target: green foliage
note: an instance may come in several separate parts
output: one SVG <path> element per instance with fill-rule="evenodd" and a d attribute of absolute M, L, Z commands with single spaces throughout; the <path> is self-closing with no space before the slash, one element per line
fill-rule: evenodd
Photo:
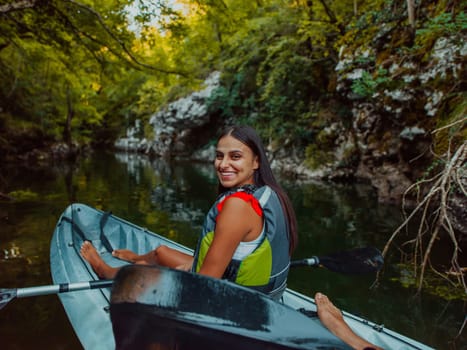
<path fill-rule="evenodd" d="M 46 5 L 14 12 L 14 21 L 1 23 L 4 35 L 0 35 L 9 48 L 0 51 L 0 65 L 5 66 L 4 83 L 0 98 L 5 101 L 13 95 L 16 102 L 7 108 L 17 118 L 28 118 L 59 139 L 70 125 L 74 139 L 89 143 L 91 139 L 118 135 L 121 130 L 138 119 L 147 121 L 152 113 L 167 103 L 188 93 L 212 70 L 220 68 L 225 74 L 224 84 L 216 91 L 209 102 L 211 110 L 218 110 L 223 118 L 232 118 L 258 126 L 267 137 L 276 136 L 284 140 L 291 134 L 299 135 L 298 140 L 307 140 L 313 117 L 310 108 L 327 96 L 335 58 L 335 42 L 342 30 L 342 25 L 352 17 L 352 0 L 327 3 L 295 2 L 288 4 L 275 0 L 256 2 L 241 0 L 186 2 L 187 6 L 175 9 L 166 1 L 90 1 L 84 4 L 67 1 L 50 1 Z M 140 11 L 132 20 L 138 28 L 138 37 L 127 28 L 128 3 Z M 22 23 L 27 33 L 25 37 L 14 36 L 20 32 L 15 24 Z M 140 70 L 147 66 L 158 67 L 151 76 Z M 182 74 L 183 78 L 169 74 L 177 71 Z M 16 45 L 9 44 L 9 37 L 14 38 Z M 151 28 L 149 21 L 157 24 Z"/>
<path fill-rule="evenodd" d="M 361 55 L 357 57 L 356 57 L 354 61 L 356 64 L 363 65 L 374 64 L 376 57 L 372 55 Z"/>
<path fill-rule="evenodd" d="M 315 143 L 307 145 L 305 152 L 305 163 L 310 169 L 315 170 L 319 168 L 324 165 L 325 165 L 333 160 L 333 156 L 329 149 L 324 149 L 319 145 Z"/>
<path fill-rule="evenodd" d="M 423 290 L 431 294 L 442 298 L 446 300 L 465 300 L 465 293 L 464 286 L 458 281 L 456 277 L 452 278 L 446 278 L 431 270 L 426 270 L 425 275 Z M 392 280 L 399 283 L 406 288 L 418 287 L 418 282 L 419 280 L 414 270 L 413 264 L 396 264 L 400 272 L 400 276 L 396 278 L 392 278 Z"/>
<path fill-rule="evenodd" d="M 353 92 L 363 98 L 369 98 L 373 96 L 379 89 L 390 81 L 387 70 L 382 68 L 379 68 L 375 77 L 368 72 L 364 70 L 361 78 L 357 79 L 353 82 L 351 87 Z"/>
<path fill-rule="evenodd" d="M 232 118 L 238 116 L 235 109 L 244 109 L 241 107 L 245 107 L 248 111 L 249 107 L 248 105 L 245 106 L 242 101 L 240 95 L 241 86 L 244 79 L 244 75 L 240 73 L 241 74 L 237 74 L 233 77 L 233 81 L 230 87 L 221 86 L 215 89 L 212 93 L 210 97 L 207 102 L 208 110 L 212 112 L 220 111 L 221 116 L 226 119 Z M 246 103 L 247 105 L 249 101 L 247 99 Z"/>
<path fill-rule="evenodd" d="M 463 34 L 467 28 L 467 16 L 464 11 L 463 11 L 454 16 L 452 12 L 442 13 L 433 18 L 428 19 L 421 28 L 417 29 L 414 48 L 411 49 L 414 51 L 423 52 L 424 48 L 431 47 L 436 40 L 441 37 L 447 37 L 456 38 L 459 40 L 464 40 Z"/>
<path fill-rule="evenodd" d="M 394 11 L 394 6 L 393 1 L 381 0 L 383 1 L 376 1 L 367 3 L 365 7 L 360 11 L 361 15 L 356 18 L 355 21 L 349 23 L 349 28 L 354 28 L 360 30 L 368 29 L 368 28 L 382 24 L 385 24 L 400 20 L 404 16 L 405 18 L 406 14 L 398 11 Z M 403 3 L 405 7 L 405 0 Z"/>
<path fill-rule="evenodd" d="M 447 35 L 454 35 L 462 31 L 467 30 L 467 16 L 464 11 L 463 11 L 454 17 L 452 13 L 453 12 L 443 13 L 429 20 L 425 23 L 425 27 L 420 28 L 416 32 L 417 35 L 423 36 L 432 35 L 440 36 Z"/>
<path fill-rule="evenodd" d="M 134 1 L 105 0 L 81 3 L 72 1 L 57 1 L 39 2 L 33 7 L 10 12 L 1 18 L 5 19 L 0 23 L 0 101 L 2 109 L 16 119 L 35 123 L 47 134 L 59 140 L 71 132 L 72 138 L 80 143 L 87 143 L 96 138 L 115 137 L 128 121 L 136 118 L 139 112 L 144 115 L 149 108 L 145 106 L 144 89 L 141 94 L 139 89 L 151 75 L 170 75 L 171 67 L 162 45 L 154 49 L 154 55 L 145 62 L 140 58 L 151 52 L 143 39 L 135 42 L 136 37 L 128 28 L 126 5 Z M 149 1 L 139 1 L 140 6 L 145 4 L 146 14 L 154 10 L 154 6 L 147 6 Z M 136 20 L 143 23 L 151 18 L 146 15 Z M 144 36 L 153 43 L 157 35 Z M 168 80 L 161 79 L 160 87 Z M 157 106 L 150 107 L 154 110 Z"/>
<path fill-rule="evenodd" d="M 37 200 L 39 196 L 38 193 L 30 191 L 31 190 L 16 190 L 18 191 L 13 191 L 8 194 L 12 199 L 13 197 L 15 201 L 28 201 Z"/>
<path fill-rule="evenodd" d="M 301 1 L 285 2 L 278 0 L 253 1 L 241 0 L 212 1 L 208 0 L 177 2 L 177 7 L 165 0 L 119 1 L 113 0 L 77 2 L 52 0 L 37 3 L 36 7 L 10 12 L 0 24 L 0 98 L 3 110 L 14 118 L 35 124 L 59 140 L 64 133 L 71 115 L 71 130 L 73 138 L 82 142 L 116 136 L 137 119 L 147 122 L 152 113 L 168 103 L 197 89 L 200 81 L 215 69 L 223 72 L 223 84 L 215 91 L 209 101 L 209 109 L 223 118 L 255 125 L 263 136 L 285 141 L 293 136 L 298 146 L 317 141 L 310 136 L 316 135 L 332 116 L 327 116 L 317 124 L 317 112 L 332 94 L 335 84 L 334 67 L 337 61 L 337 51 L 343 43 L 351 50 L 363 42 L 370 42 L 383 26 L 393 30 L 407 14 L 398 7 L 405 7 L 405 0 L 358 2 L 358 13 L 354 14 L 354 0 L 332 1 Z M 436 35 L 453 35 L 466 29 L 465 13 L 452 11 L 454 15 L 442 14 L 423 24 L 417 33 L 417 40 L 423 41 Z M 392 83 L 386 70 L 366 70 L 352 85 L 353 92 L 364 98 L 369 98 Z M 139 29 L 135 32 L 128 29 L 128 5 L 140 10 L 131 21 Z M 355 64 L 367 66 L 381 58 L 363 56 L 356 59 Z M 145 127 L 145 135 L 151 135 L 151 127 Z"/>
<path fill-rule="evenodd" d="M 308 16 L 310 11 L 304 12 L 304 7 L 281 7 L 262 8 L 258 17 L 250 19 L 230 37 L 221 58 L 225 75 L 223 87 L 216 92 L 216 105 L 225 116 L 235 117 L 258 127 L 266 137 L 274 137 L 284 141 L 291 135 L 297 135 L 296 141 L 299 142 L 308 136 L 308 129 L 312 115 L 310 105 L 326 97 L 328 84 L 332 76 L 333 60 L 335 54 L 331 38 L 337 30 L 335 26 L 323 21 L 315 20 Z M 323 10 L 316 8 L 316 13 Z"/>

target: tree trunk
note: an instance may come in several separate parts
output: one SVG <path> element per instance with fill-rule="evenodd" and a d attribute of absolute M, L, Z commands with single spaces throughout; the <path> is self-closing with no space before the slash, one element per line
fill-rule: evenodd
<path fill-rule="evenodd" d="M 413 0 L 407 0 L 408 17 L 409 23 L 413 31 L 415 28 L 415 1 Z"/>
<path fill-rule="evenodd" d="M 63 133 L 63 141 L 68 145 L 70 152 L 72 149 L 72 145 L 71 126 L 72 120 L 74 116 L 74 111 L 72 103 L 70 88 L 71 87 L 67 86 L 67 115 Z"/>

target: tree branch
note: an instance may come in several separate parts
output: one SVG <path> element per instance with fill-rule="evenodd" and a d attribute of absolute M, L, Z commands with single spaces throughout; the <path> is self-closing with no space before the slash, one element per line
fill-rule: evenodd
<path fill-rule="evenodd" d="M 466 283 L 458 261 L 458 255 L 460 248 L 455 235 L 454 229 L 451 223 L 448 212 L 449 206 L 449 198 L 452 186 L 457 185 L 461 193 L 466 194 L 465 190 L 459 177 L 459 170 L 464 166 L 467 156 L 467 141 L 466 141 L 458 147 L 456 151 L 452 155 L 450 145 L 445 155 L 446 164 L 443 169 L 429 180 L 422 180 L 417 182 L 412 185 L 405 191 L 403 200 L 405 204 L 405 196 L 413 189 L 423 184 L 433 183 L 428 193 L 418 200 L 418 204 L 404 221 L 393 233 L 387 242 L 383 250 L 383 256 L 385 256 L 391 244 L 402 228 L 407 226 L 410 220 L 422 209 L 419 227 L 416 238 L 411 243 L 415 243 L 414 252 L 414 264 L 415 272 L 417 272 L 417 265 L 418 257 L 421 257 L 418 280 L 418 293 L 422 289 L 425 272 L 429 262 L 429 258 L 434 245 L 438 239 L 442 228 L 445 230 L 453 244 L 454 248 L 451 259 L 451 268 L 454 272 L 458 272 L 459 283 L 467 290 Z M 423 235 L 427 232 L 422 228 L 425 224 L 432 227 L 431 235 L 427 246 L 423 249 Z M 431 205 L 432 200 L 436 200 L 437 209 L 430 220 L 427 216 L 428 210 Z"/>
<path fill-rule="evenodd" d="M 37 0 L 22 0 L 24 1 L 19 1 L 11 3 L 0 5 L 0 13 L 4 14 L 10 12 L 34 7 L 36 4 Z"/>
<path fill-rule="evenodd" d="M 181 75 L 182 76 L 187 76 L 187 73 L 175 70 L 164 69 L 152 66 L 153 65 L 146 64 L 138 60 L 133 54 L 126 46 L 113 32 L 106 24 L 99 13 L 90 7 L 74 0 L 65 0 L 68 2 L 92 14 L 98 21 L 101 26 L 107 33 L 120 47 L 129 58 L 133 62 L 139 66 L 149 69 L 161 72 L 161 73 Z M 108 45 L 104 45 L 114 54 L 116 54 Z M 87 35 L 88 39 L 92 36 Z M 122 58 L 122 56 L 118 55 L 116 56 Z"/>

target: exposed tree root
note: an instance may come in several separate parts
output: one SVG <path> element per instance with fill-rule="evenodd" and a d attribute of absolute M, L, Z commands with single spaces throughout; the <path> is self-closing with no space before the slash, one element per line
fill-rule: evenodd
<path fill-rule="evenodd" d="M 415 183 L 406 190 L 403 197 L 403 203 L 405 207 L 405 200 L 407 195 L 415 190 L 417 195 L 417 205 L 394 232 L 387 242 L 383 250 L 383 257 L 387 254 L 389 248 L 398 234 L 416 215 L 420 215 L 420 223 L 416 237 L 412 240 L 404 243 L 414 245 L 413 263 L 414 263 L 415 275 L 418 280 L 418 288 L 417 293 L 421 291 L 426 270 L 428 266 L 437 273 L 450 281 L 449 277 L 454 277 L 463 287 L 467 295 L 467 288 L 464 274 L 465 268 L 461 267 L 458 260 L 460 249 L 449 215 L 450 196 L 455 190 L 467 199 L 467 193 L 462 181 L 467 176 L 467 172 L 465 163 L 467 155 L 467 140 L 457 148 L 452 156 L 450 146 L 442 159 L 445 163 L 444 167 L 438 174 L 427 180 L 422 180 Z M 454 247 L 451 259 L 451 268 L 448 273 L 437 271 L 430 263 L 429 259 L 434 245 L 443 230 L 447 233 Z M 430 186 L 429 192 L 421 196 L 421 188 Z"/>

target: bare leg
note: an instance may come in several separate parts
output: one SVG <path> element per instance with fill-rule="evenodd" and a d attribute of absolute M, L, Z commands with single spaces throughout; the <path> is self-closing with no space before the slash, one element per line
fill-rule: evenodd
<path fill-rule="evenodd" d="M 173 268 L 178 268 L 184 266 L 191 266 L 193 263 L 193 256 L 187 254 L 175 249 L 169 247 L 164 245 L 160 245 L 155 251 L 155 257 L 157 264 L 168 267 Z"/>
<path fill-rule="evenodd" d="M 378 350 L 383 350 L 382 349 L 370 343 L 353 332 L 353 331 L 345 321 L 341 311 L 329 300 L 327 296 L 321 293 L 316 293 L 315 300 L 317 307 L 318 316 L 323 324 L 325 326 L 335 335 L 356 350 L 362 350 L 366 348 Z"/>
<path fill-rule="evenodd" d="M 89 263 L 97 274 L 101 278 L 113 279 L 118 271 L 119 268 L 112 267 L 108 265 L 104 262 L 95 248 L 90 241 L 85 241 L 82 245 L 80 251 L 81 255 L 83 256 L 85 260 L 89 262 Z"/>
<path fill-rule="evenodd" d="M 156 249 L 145 254 L 141 255 L 139 255 L 130 250 L 126 249 L 117 249 L 112 252 L 112 255 L 117 258 L 128 262 L 146 264 L 152 265 L 157 263 L 156 260 Z"/>
<path fill-rule="evenodd" d="M 113 250 L 112 255 L 116 258 L 138 264 L 159 265 L 174 268 L 182 267 L 191 266 L 193 262 L 193 257 L 182 252 L 164 245 L 160 245 L 155 249 L 143 255 L 139 255 L 129 250 L 125 249 Z"/>
<path fill-rule="evenodd" d="M 150 252 L 142 255 L 139 255 L 127 249 L 116 250 L 111 254 L 117 258 L 138 264 L 147 265 L 158 265 L 187 270 L 191 267 L 193 260 L 192 256 L 166 246 L 162 245 Z M 110 279 L 114 278 L 119 269 L 119 268 L 112 267 L 104 262 L 91 242 L 85 241 L 82 246 L 80 251 L 82 256 L 88 261 L 98 275 L 102 278 L 106 278 Z"/>

